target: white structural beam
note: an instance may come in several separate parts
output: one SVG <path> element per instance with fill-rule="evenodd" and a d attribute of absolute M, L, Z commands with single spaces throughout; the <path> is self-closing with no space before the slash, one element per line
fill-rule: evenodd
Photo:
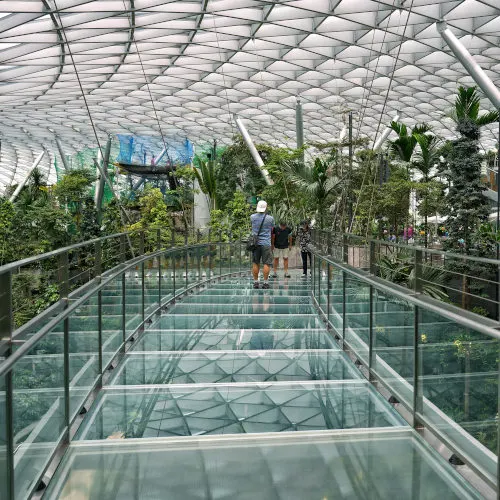
<path fill-rule="evenodd" d="M 11 196 L 9 200 L 10 202 L 14 202 L 17 197 L 22 189 L 25 185 L 34 170 L 39 164 L 45 154 L 45 150 L 43 150 L 38 156 L 30 168 L 27 174 L 21 183 L 19 183 L 13 194 Z"/>
<path fill-rule="evenodd" d="M 235 116 L 235 121 L 238 128 L 243 137 L 244 140 L 256 164 L 260 169 L 268 185 L 272 185 L 273 182 L 269 175 L 268 171 L 264 167 L 264 163 L 255 146 L 252 139 L 247 130 L 245 126 L 239 117 Z"/>
<path fill-rule="evenodd" d="M 69 172 L 69 168 L 66 157 L 63 150 L 62 145 L 59 139 L 59 138 L 56 137 L 55 139 L 63 165 L 64 169 Z"/>
<path fill-rule="evenodd" d="M 446 21 L 438 21 L 436 25 L 438 32 L 445 41 L 455 56 L 482 90 L 487 97 L 492 103 L 496 109 L 500 109 L 500 91 L 495 85 L 485 72 L 474 59 L 468 50 L 454 34 L 447 25 Z"/>
<path fill-rule="evenodd" d="M 386 141 L 391 133 L 392 132 L 392 128 L 388 126 L 376 141 L 373 147 L 373 151 L 378 151 Z M 400 113 L 397 113 L 393 120 L 394 122 L 398 122 L 400 119 Z"/>

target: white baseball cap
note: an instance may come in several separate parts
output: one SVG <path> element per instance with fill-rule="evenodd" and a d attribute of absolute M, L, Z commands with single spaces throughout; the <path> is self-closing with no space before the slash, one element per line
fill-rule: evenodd
<path fill-rule="evenodd" d="M 267 202 L 263 200 L 260 200 L 257 204 L 256 211 L 262 213 L 266 211 L 267 207 Z"/>

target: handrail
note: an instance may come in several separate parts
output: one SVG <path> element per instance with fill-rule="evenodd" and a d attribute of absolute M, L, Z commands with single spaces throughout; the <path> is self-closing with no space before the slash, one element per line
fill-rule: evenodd
<path fill-rule="evenodd" d="M 495 339 L 500 341 L 500 331 L 496 328 L 500 328 L 496 322 L 461 309 L 459 307 L 448 304 L 444 304 L 438 300 L 432 298 L 419 293 L 409 293 L 408 289 L 374 276 L 362 271 L 340 263 L 320 254 L 317 250 L 311 248 L 312 253 L 317 257 L 347 273 L 384 292 L 421 308 L 444 317 L 467 328 L 477 331 Z M 480 324 L 483 321 L 489 324 Z"/>
<path fill-rule="evenodd" d="M 404 244 L 362 236 L 350 233 L 344 233 L 332 232 L 325 230 L 314 230 L 314 232 L 340 237 L 345 237 L 356 240 L 362 240 L 368 245 L 372 242 L 376 244 L 398 248 L 409 251 L 418 250 L 430 254 L 442 256 L 444 258 L 454 258 L 464 260 L 468 260 L 480 263 L 491 264 L 496 266 L 500 266 L 500 260 L 491 258 L 480 257 L 464 254 L 428 248 L 426 248 L 420 245 L 410 244 Z"/>
<path fill-rule="evenodd" d="M 70 251 L 110 239 L 137 233 L 138 230 L 117 233 L 77 243 L 48 252 L 16 261 L 0 266 L 0 274 L 15 270 L 18 268 L 54 257 Z"/>
<path fill-rule="evenodd" d="M 312 298 L 315 306 L 344 349 L 367 369 L 367 377 L 383 386 L 409 413 L 408 422 L 416 428 L 424 426 L 433 434 L 458 458 L 464 462 L 498 494 L 500 490 L 500 471 L 498 459 L 492 449 L 500 440 L 500 428 L 497 424 L 499 404 L 498 391 L 500 384 L 497 352 L 500 338 L 499 323 L 425 295 L 417 290 L 410 290 L 324 254 L 321 248 L 309 247 L 313 257 L 312 274 Z M 497 383 L 490 392 L 476 394 L 472 381 L 475 375 Z M 338 309 L 336 300 L 332 302 L 332 277 L 335 273 L 341 283 L 342 307 Z M 351 280 L 366 290 L 361 297 L 348 295 Z M 484 428 L 482 435 L 473 434 L 467 424 L 476 423 Z M 443 368 L 435 364 L 435 352 L 444 357 Z M 365 305 L 356 309 L 354 318 L 347 305 L 351 303 Z M 380 301 L 394 305 L 389 308 L 375 306 Z M 399 313 L 404 313 L 405 321 L 393 321 Z M 476 399 L 482 413 L 478 415 L 479 408 L 472 409 Z M 443 327 L 435 318 L 445 319 Z M 355 321 L 359 311 L 363 320 Z M 432 315 L 426 319 L 426 311 Z"/>
<path fill-rule="evenodd" d="M 203 244 L 191 245 L 161 250 L 134 259 L 124 267 L 120 266 L 118 270 L 100 282 L 96 287 L 92 287 L 89 291 L 76 300 L 59 314 L 51 320 L 12 354 L 3 361 L 0 365 L 0 378 L 10 371 L 15 363 L 26 354 L 58 324 L 65 320 L 74 311 L 103 288 L 128 270 L 134 268 L 143 262 L 162 255 L 174 253 L 180 251 L 204 247 L 208 244 Z M 228 243 L 221 243 L 227 245 Z"/>
<path fill-rule="evenodd" d="M 88 404 L 90 396 L 102 386 L 107 369 L 127 351 L 127 346 L 164 307 L 195 288 L 224 276 L 239 274 L 248 266 L 242 241 L 222 242 L 210 242 L 160 249 L 131 259 L 118 265 L 104 276 L 99 274 L 90 282 L 81 287 L 82 294 L 72 302 L 68 301 L 67 286 L 60 302 L 62 309 L 31 337 L 24 341 L 5 339 L 9 347 L 18 344 L 17 350 L 7 349 L 7 357 L 0 362 L 0 379 L 6 395 L 0 403 L 0 408 L 5 415 L 6 458 L 4 462 L 6 483 L 7 500 L 14 500 L 19 494 L 15 487 L 17 467 L 32 467 L 31 482 L 23 487 L 23 496 L 30 496 L 52 461 L 62 456 L 62 451 L 71 440 L 72 431 L 80 410 Z M 57 423 L 60 429 L 58 436 L 47 441 L 42 464 L 38 457 L 36 462 L 32 464 L 30 456 L 22 451 L 16 455 L 17 449 L 23 447 L 25 452 L 32 446 L 30 438 L 15 444 L 14 437 L 15 425 L 21 425 L 32 432 L 41 432 L 30 424 L 37 422 L 52 425 L 46 418 L 47 410 L 39 407 L 37 398 L 25 399 L 25 391 L 31 391 L 31 382 L 24 383 L 15 378 L 17 368 L 25 371 L 25 365 L 22 360 L 30 359 L 29 354 L 54 331 L 60 343 L 56 343 L 58 347 L 49 346 L 49 353 L 62 347 L 63 373 L 59 375 L 41 392 L 54 391 L 54 398 L 59 408 Z M 121 319 L 105 329 L 112 329 L 112 343 L 103 334 L 105 316 L 102 299 L 105 288 L 111 285 L 113 292 L 117 282 L 121 308 L 114 314 Z M 82 387 L 75 388 L 70 370 L 73 353 L 81 353 L 89 357 L 87 363 L 92 369 L 92 374 Z M 18 398 L 37 411 L 26 422 L 24 417 L 15 414 L 14 409 Z M 139 268 L 138 294 L 129 295 L 127 284 L 127 273 Z M 90 315 L 93 319 L 90 326 L 86 320 L 72 334 L 71 319 Z M 72 348 L 71 340 L 88 339 L 90 350 L 76 343 Z M 84 305 L 95 306 L 96 312 L 79 313 L 78 309 Z M 172 279 L 167 281 L 161 270 L 173 270 Z M 153 278 L 147 272 L 149 260 L 155 271 Z M 128 312 L 130 297 L 138 307 Z M 30 378 L 36 376 L 33 368 L 28 368 Z M 131 278 L 132 288 L 137 289 L 135 278 Z M 179 267 L 180 257 L 183 261 L 183 266 Z M 149 301 L 146 297 L 153 297 L 153 302 Z M 5 322 L 5 318 L 0 317 L 0 322 Z M 192 282 L 193 272 L 197 276 Z M 169 260 L 165 267 L 165 259 Z"/>

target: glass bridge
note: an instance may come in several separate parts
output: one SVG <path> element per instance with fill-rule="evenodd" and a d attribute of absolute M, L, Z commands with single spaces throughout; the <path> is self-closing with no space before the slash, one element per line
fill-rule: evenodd
<path fill-rule="evenodd" d="M 465 311 L 458 315 L 445 305 L 409 293 L 314 252 L 312 277 L 273 280 L 269 290 L 255 290 L 248 274 L 249 260 L 240 244 L 219 242 L 160 250 L 132 258 L 101 274 L 98 268 L 89 287 L 79 288 L 60 302 L 15 332 L 0 364 L 0 499 L 13 500 L 32 498 L 75 500 L 196 499 L 438 499 L 493 498 L 496 481 L 498 342 L 489 325 L 470 322 Z M 417 431 L 422 424 L 450 450 L 466 462 L 482 489 L 480 494 Z M 3 290 L 9 290 L 9 275 L 14 267 L 0 268 Z M 398 412 L 381 393 L 394 395 L 405 411 Z"/>
<path fill-rule="evenodd" d="M 378 393 L 336 343 L 311 305 L 310 283 L 297 277 L 272 283 L 272 290 L 253 290 L 251 280 L 242 277 L 222 280 L 184 298 L 151 323 L 112 372 L 81 424 L 43 498 L 54 499 L 210 499 L 375 498 L 477 498 L 475 494 L 447 462 L 437 455 Z M 102 298 L 104 310 L 111 316 L 121 311 L 121 305 L 115 303 L 116 291 L 110 286 Z M 130 278 L 129 291 L 134 290 L 134 278 Z M 84 379 L 85 367 L 78 365 Z"/>

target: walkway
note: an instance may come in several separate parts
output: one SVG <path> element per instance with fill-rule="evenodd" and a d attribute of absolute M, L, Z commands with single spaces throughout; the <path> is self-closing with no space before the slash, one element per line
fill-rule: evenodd
<path fill-rule="evenodd" d="M 184 298 L 151 324 L 115 369 L 79 429 L 44 498 L 117 500 L 172 499 L 357 499 L 478 498 L 445 460 L 432 451 L 368 382 L 327 332 L 312 306 L 309 283 L 294 275 L 292 279 L 273 282 L 271 290 L 253 290 L 247 277 L 221 281 Z M 113 288 L 108 288 L 102 302 L 109 315 L 113 314 Z M 129 277 L 127 291 L 134 290 L 134 279 Z"/>

